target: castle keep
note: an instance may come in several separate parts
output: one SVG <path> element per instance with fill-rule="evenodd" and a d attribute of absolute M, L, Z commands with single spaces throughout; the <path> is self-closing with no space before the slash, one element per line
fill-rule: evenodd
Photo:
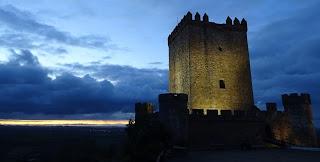
<path fill-rule="evenodd" d="M 189 11 L 168 37 L 169 53 L 169 87 L 170 93 L 159 94 L 159 112 L 153 112 L 153 105 L 136 103 L 136 125 L 148 125 L 152 122 L 159 121 L 171 134 L 172 144 L 191 147 L 209 148 L 223 146 L 246 146 L 273 144 L 278 145 L 317 146 L 317 137 L 313 123 L 311 101 L 310 95 L 306 93 L 294 93 L 281 95 L 284 111 L 278 111 L 276 103 L 267 103 L 265 112 L 254 105 L 253 96 L 247 38 L 247 23 L 244 19 L 240 22 L 236 17 L 233 22 L 229 16 L 224 24 L 217 24 L 213 22 L 209 22 L 209 18 L 206 14 L 202 17 L 197 13 L 194 18 Z"/>
<path fill-rule="evenodd" d="M 188 12 L 174 30 L 168 37 L 169 53 L 169 68 L 170 72 L 169 85 L 169 91 L 172 93 L 183 93 L 188 94 L 188 102 L 189 109 L 204 109 L 206 114 L 206 109 L 227 110 L 225 109 L 236 110 L 247 110 L 253 106 L 253 97 L 249 57 L 247 39 L 247 23 L 243 18 L 241 22 L 236 18 L 233 21 L 228 17 L 225 24 L 217 24 L 213 22 L 209 22 L 209 17 L 205 14 L 201 19 L 198 12 L 193 20 L 192 14 Z"/>

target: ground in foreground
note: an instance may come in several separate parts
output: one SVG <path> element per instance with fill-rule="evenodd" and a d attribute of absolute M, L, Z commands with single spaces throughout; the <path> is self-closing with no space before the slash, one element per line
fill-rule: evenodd
<path fill-rule="evenodd" d="M 320 158 L 320 152 L 314 151 L 295 150 L 289 149 L 262 149 L 260 150 L 252 150 L 248 151 L 234 150 L 229 150 L 207 151 L 192 151 L 186 154 L 176 156 L 169 160 L 169 162 L 209 162 L 213 161 L 234 162 L 278 162 L 318 162 Z"/>

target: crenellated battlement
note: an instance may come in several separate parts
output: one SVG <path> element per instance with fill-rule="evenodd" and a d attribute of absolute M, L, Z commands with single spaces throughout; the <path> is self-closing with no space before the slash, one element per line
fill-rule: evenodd
<path fill-rule="evenodd" d="M 207 110 L 207 113 L 205 114 L 203 109 L 193 109 L 188 118 L 191 120 L 229 120 L 227 121 L 234 120 L 261 120 L 261 118 L 259 118 L 259 114 L 255 111 L 251 111 L 235 110 L 234 111 L 230 110 L 220 110 L 220 114 L 219 115 L 218 110 Z"/>
<path fill-rule="evenodd" d="M 148 114 L 152 114 L 154 110 L 154 105 L 150 103 L 145 102 L 143 103 L 139 102 L 135 104 L 135 113 L 139 115 L 141 114 L 143 115 Z"/>
<path fill-rule="evenodd" d="M 285 141 L 296 145 L 305 146 L 316 146 L 317 141 L 316 134 L 313 124 L 311 99 L 309 94 L 305 93 L 297 94 L 299 93 L 292 93 L 288 94 L 282 94 L 282 103 L 284 107 L 284 111 L 276 112 L 276 103 L 267 103 L 267 112 L 266 121 L 269 125 L 272 130 L 272 133 L 275 139 Z"/>
<path fill-rule="evenodd" d="M 177 101 L 182 102 L 187 102 L 188 100 L 188 96 L 187 94 L 179 93 L 166 93 L 164 94 L 159 94 L 159 100 L 160 104 L 162 102 L 174 102 L 172 101 L 179 102 Z"/>
<path fill-rule="evenodd" d="M 205 13 L 202 17 L 202 19 L 201 20 L 201 15 L 197 12 L 194 17 L 194 19 L 191 12 L 188 12 L 187 14 L 183 16 L 183 17 L 180 21 L 175 27 L 171 34 L 169 35 L 168 39 L 168 43 L 172 42 L 174 39 L 179 33 L 181 31 L 188 25 L 192 25 L 201 26 L 208 28 L 214 28 L 218 30 L 233 31 L 247 32 L 247 21 L 243 18 L 240 23 L 238 18 L 236 17 L 232 22 L 232 19 L 228 16 L 225 24 L 219 24 L 214 22 L 210 22 L 209 20 L 209 16 Z"/>
<path fill-rule="evenodd" d="M 293 93 L 289 94 L 283 94 L 282 97 L 282 102 L 284 106 L 295 105 L 302 105 L 304 104 L 311 105 L 311 103 L 310 94 L 304 93 L 299 94 L 297 93 Z"/>
<path fill-rule="evenodd" d="M 154 113 L 154 105 L 150 103 L 144 102 L 146 103 L 141 103 L 139 102 L 135 104 L 135 119 L 136 123 L 143 123 L 147 122 L 151 117 L 152 119 L 152 117 Z"/>

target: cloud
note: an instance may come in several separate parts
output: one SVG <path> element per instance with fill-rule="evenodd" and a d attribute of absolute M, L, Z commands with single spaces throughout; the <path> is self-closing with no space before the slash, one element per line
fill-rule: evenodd
<path fill-rule="evenodd" d="M 320 35 L 313 32 L 316 31 L 320 28 L 320 21 L 313 21 L 314 15 L 319 15 L 320 11 L 318 10 L 319 2 L 318 5 L 311 6 L 297 11 L 298 14 L 272 22 L 270 22 L 263 27 L 251 37 L 251 63 L 256 102 L 262 104 L 268 101 L 277 101 L 280 105 L 280 94 L 292 92 L 306 92 L 310 93 L 312 98 L 315 118 L 320 118 L 320 113 L 319 109 L 320 105 L 320 89 L 316 87 L 320 87 L 320 73 L 318 69 L 320 60 L 320 48 L 319 44 L 320 40 Z"/>
<path fill-rule="evenodd" d="M 152 101 L 157 100 L 157 94 L 167 92 L 168 82 L 168 70 L 156 69 L 142 69 L 136 68 L 129 66 L 116 65 L 96 63 L 96 64 L 85 65 L 79 64 L 64 64 L 63 67 L 64 71 L 68 71 L 72 70 L 76 72 L 78 75 L 89 74 L 93 77 L 100 80 L 106 79 L 113 83 L 117 89 L 118 93 L 116 94 L 121 96 L 123 95 L 129 97 L 134 100 L 147 101 Z"/>
<path fill-rule="evenodd" d="M 129 66 L 109 65 L 84 66 L 76 65 L 68 65 L 89 71 L 95 70 L 96 72 L 91 75 L 86 75 L 82 77 L 78 77 L 72 74 L 64 72 L 54 79 L 50 79 L 48 76 L 52 71 L 41 66 L 37 58 L 29 50 L 23 50 L 18 52 L 12 51 L 12 55 L 8 62 L 0 64 L 0 113 L 4 114 L 42 114 L 54 116 L 57 115 L 63 115 L 88 116 L 88 114 L 113 114 L 117 112 L 128 113 L 132 112 L 134 103 L 138 101 L 151 101 L 156 102 L 158 94 L 166 91 L 167 85 L 167 79 L 165 71 L 154 69 L 137 69 Z M 109 78 L 99 81 L 92 76 L 103 78 Z M 118 82 L 112 84 L 112 80 Z"/>
<path fill-rule="evenodd" d="M 160 62 L 151 62 L 148 64 L 153 65 L 160 65 L 164 63 Z"/>
<path fill-rule="evenodd" d="M 113 57 L 109 56 L 106 56 L 102 58 L 103 60 L 107 59 L 111 59 Z"/>
<path fill-rule="evenodd" d="M 0 6 L 0 21 L 3 30 L 0 35 L 0 45 L 6 47 L 10 48 L 25 49 L 38 48 L 46 50 L 49 48 L 53 48 L 55 46 L 50 46 L 50 44 L 56 44 L 74 46 L 86 48 L 93 48 L 107 51 L 111 49 L 119 49 L 116 45 L 111 42 L 109 38 L 95 35 L 75 36 L 68 32 L 61 31 L 52 25 L 48 25 L 37 20 L 33 14 L 27 11 L 20 10 L 11 5 Z M 67 51 L 61 47 L 57 47 L 55 52 L 60 53 L 64 53 Z"/>

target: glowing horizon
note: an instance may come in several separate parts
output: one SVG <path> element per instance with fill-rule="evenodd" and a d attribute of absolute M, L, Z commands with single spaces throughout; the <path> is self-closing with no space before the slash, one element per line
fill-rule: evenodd
<path fill-rule="evenodd" d="M 128 125 L 128 120 L 26 120 L 8 119 L 0 119 L 0 125 L 11 126 L 125 126 L 127 123 Z"/>

